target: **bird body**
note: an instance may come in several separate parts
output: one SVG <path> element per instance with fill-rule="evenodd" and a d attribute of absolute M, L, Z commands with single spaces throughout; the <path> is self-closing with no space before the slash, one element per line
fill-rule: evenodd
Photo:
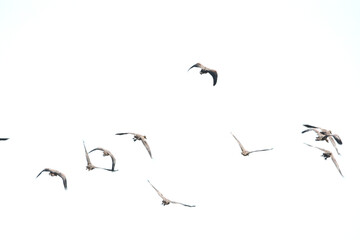
<path fill-rule="evenodd" d="M 318 149 L 322 151 L 323 151 L 322 157 L 324 157 L 326 161 L 329 156 L 332 160 L 334 164 L 338 170 L 341 176 L 343 177 L 343 175 L 337 162 L 332 152 L 325 149 L 310 145 L 311 144 L 304 143 L 307 145 L 311 147 L 317 148 Z"/>
<path fill-rule="evenodd" d="M 103 156 L 110 156 L 112 161 L 112 166 L 111 171 L 114 171 L 115 163 L 116 165 L 116 160 L 114 156 L 110 151 L 103 148 L 97 147 L 99 148 L 96 148 L 90 151 L 89 153 L 93 152 L 94 151 L 98 150 L 103 152 Z"/>
<path fill-rule="evenodd" d="M 244 156 L 247 156 L 251 153 L 255 152 L 264 151 L 272 150 L 274 148 L 268 149 L 264 149 L 251 151 L 247 151 L 241 143 L 235 136 L 233 133 L 232 135 L 238 143 L 240 147 L 242 152 L 240 153 Z"/>
<path fill-rule="evenodd" d="M 126 132 L 128 133 L 116 133 L 116 135 L 121 135 L 132 134 L 134 136 L 133 139 L 134 142 L 138 140 L 140 140 L 143 144 L 147 150 L 151 158 L 152 158 L 152 156 L 150 148 L 146 140 L 147 140 L 146 136 L 141 134 Z"/>
<path fill-rule="evenodd" d="M 197 63 L 195 64 L 188 69 L 188 71 L 194 67 L 198 67 L 201 68 L 200 72 L 201 76 L 203 74 L 209 73 L 212 76 L 213 80 L 213 86 L 215 86 L 216 85 L 218 76 L 217 71 L 206 67 L 199 63 Z"/>
<path fill-rule="evenodd" d="M 62 178 L 63 182 L 63 184 L 66 191 L 67 187 L 67 180 L 64 174 L 56 170 L 48 168 L 43 169 L 39 174 L 38 174 L 36 178 L 40 176 L 42 172 L 49 172 L 49 175 L 52 176 L 58 176 Z"/>
<path fill-rule="evenodd" d="M 178 202 L 172 201 L 163 196 L 163 194 L 152 185 L 148 179 L 149 184 L 155 189 L 155 190 L 162 199 L 162 205 L 169 205 L 171 203 L 176 204 L 180 204 L 187 207 L 195 207 L 195 205 L 191 205 L 185 204 Z"/>
<path fill-rule="evenodd" d="M 339 156 L 340 154 L 336 145 L 335 141 L 340 145 L 342 145 L 342 141 L 340 137 L 336 134 L 334 134 L 329 130 L 321 128 L 306 124 L 303 125 L 308 128 L 309 129 L 307 129 L 301 132 L 304 133 L 309 131 L 313 131 L 316 132 L 317 136 L 315 140 L 316 141 L 324 141 L 328 142 L 328 138 L 334 147 Z"/>

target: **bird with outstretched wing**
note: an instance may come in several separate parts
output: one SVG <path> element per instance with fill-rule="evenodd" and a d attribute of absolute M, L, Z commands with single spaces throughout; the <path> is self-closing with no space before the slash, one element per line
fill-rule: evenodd
<path fill-rule="evenodd" d="M 196 67 L 201 68 L 200 73 L 201 75 L 204 74 L 208 73 L 212 76 L 213 80 L 213 86 L 215 86 L 216 85 L 218 76 L 217 71 L 206 67 L 203 65 L 199 63 L 197 63 L 195 64 L 188 69 L 188 71 L 194 67 Z"/>
<path fill-rule="evenodd" d="M 163 194 L 152 185 L 148 179 L 149 184 L 155 189 L 155 190 L 162 199 L 162 203 L 165 207 L 165 205 L 169 205 L 171 203 L 176 204 L 180 204 L 187 207 L 195 207 L 195 205 L 191 205 L 185 204 L 178 202 L 172 201 L 163 196 Z"/>

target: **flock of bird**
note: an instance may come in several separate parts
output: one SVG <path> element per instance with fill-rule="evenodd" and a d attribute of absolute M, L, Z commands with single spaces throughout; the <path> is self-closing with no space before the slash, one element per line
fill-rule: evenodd
<path fill-rule="evenodd" d="M 86 170 L 90 171 L 96 168 L 105 170 L 113 172 L 117 171 L 115 168 L 116 160 L 113 154 L 109 150 L 99 147 L 92 149 L 89 153 L 87 150 L 84 142 L 83 142 L 85 153 L 87 163 Z M 315 141 L 320 141 L 331 142 L 336 151 L 338 155 L 340 155 L 336 143 L 340 145 L 342 144 L 340 137 L 336 134 L 334 134 L 329 130 L 321 128 L 306 124 L 304 125 L 307 129 L 301 132 L 304 133 L 312 131 L 317 134 Z M 107 168 L 97 167 L 92 164 L 89 155 L 91 153 L 95 151 L 102 151 L 104 157 L 109 156 L 112 162 L 111 168 Z M 127 132 L 122 133 L 116 133 L 116 135 L 126 135 L 128 134 L 133 135 L 133 142 L 140 140 L 143 144 L 149 154 L 150 158 L 152 158 L 151 151 L 145 135 L 135 133 Z M 199 63 L 197 63 L 190 67 L 188 71 L 193 68 L 196 67 L 200 68 L 200 74 L 204 74 L 208 73 L 212 76 L 213 80 L 213 86 L 216 85 L 218 76 L 217 71 L 206 67 Z M 44 172 L 49 172 L 49 176 L 58 176 L 62 179 L 65 190 L 67 189 L 67 180 L 65 174 L 57 170 L 49 168 L 45 168 L 38 174 L 36 178 L 40 176 Z M 330 157 L 333 162 L 338 170 L 341 176 L 343 175 L 333 153 L 331 151 L 305 143 L 307 145 L 311 147 L 316 148 L 322 151 L 323 153 L 321 156 L 325 158 L 325 160 Z M 191 205 L 185 204 L 178 202 L 172 201 L 163 196 L 161 192 L 152 185 L 149 180 L 148 181 L 151 186 L 157 193 L 162 199 L 162 204 L 165 206 L 171 203 L 176 204 L 180 204 L 187 207 L 195 207 L 195 205 Z M 272 150 L 274 148 L 256 150 L 250 151 L 246 150 L 239 140 L 237 139 L 235 135 L 231 133 L 234 138 L 238 143 L 241 150 L 241 154 L 244 156 L 249 156 L 249 154 L 256 152 Z M 10 138 L 0 138 L 0 141 L 5 141 Z"/>

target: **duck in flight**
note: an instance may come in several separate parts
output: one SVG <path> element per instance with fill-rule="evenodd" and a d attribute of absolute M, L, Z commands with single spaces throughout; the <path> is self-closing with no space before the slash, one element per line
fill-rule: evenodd
<path fill-rule="evenodd" d="M 268 149 L 264 149 L 251 151 L 247 151 L 243 146 L 240 141 L 236 138 L 234 134 L 231 133 L 232 135 L 238 143 L 240 147 L 242 152 L 240 153 L 244 156 L 248 156 L 251 153 L 255 152 L 264 151 L 272 150 L 273 148 Z"/>
<path fill-rule="evenodd" d="M 325 149 L 310 145 L 311 144 L 304 143 L 307 145 L 311 147 L 317 148 L 318 149 L 324 152 L 323 153 L 321 156 L 325 158 L 325 160 L 330 157 L 338 170 L 341 176 L 344 177 L 336 160 L 332 153 L 332 152 L 329 151 Z"/>
<path fill-rule="evenodd" d="M 342 145 L 342 141 L 340 137 L 336 134 L 331 134 L 333 133 L 329 130 L 321 128 L 306 124 L 303 125 L 308 128 L 309 129 L 307 129 L 301 132 L 304 133 L 309 131 L 313 131 L 317 134 L 317 138 L 316 136 L 315 141 L 324 141 L 328 142 L 329 140 L 336 150 L 339 156 L 340 154 L 336 145 L 337 142 L 340 145 Z M 336 140 L 336 144 L 335 142 Z"/>
<path fill-rule="evenodd" d="M 206 67 L 199 63 L 197 63 L 195 64 L 188 69 L 188 71 L 194 67 L 196 67 L 201 68 L 200 72 L 201 76 L 203 74 L 209 73 L 212 77 L 213 79 L 213 86 L 215 86 L 216 85 L 218 76 L 217 71 Z"/>
<path fill-rule="evenodd" d="M 67 187 L 67 180 L 64 174 L 56 170 L 48 168 L 43 169 L 39 174 L 38 174 L 36 178 L 40 176 L 42 172 L 49 172 L 49 175 L 52 176 L 58 176 L 62 178 L 63 182 L 63 184 L 66 191 Z"/>
<path fill-rule="evenodd" d="M 146 140 L 147 140 L 146 136 L 139 134 L 127 132 L 128 133 L 116 133 L 116 135 L 121 135 L 132 134 L 134 136 L 133 139 L 134 142 L 138 140 L 141 140 L 143 144 L 147 150 L 151 158 L 152 158 L 152 156 L 150 148 Z"/>
<path fill-rule="evenodd" d="M 148 181 L 149 183 L 155 190 L 162 199 L 162 205 L 169 205 L 171 203 L 176 204 L 180 204 L 187 207 L 195 207 L 195 205 L 189 205 L 178 202 L 172 201 L 166 198 L 151 184 L 149 180 Z"/>
<path fill-rule="evenodd" d="M 94 166 L 91 162 L 87 150 L 85 146 L 85 143 L 83 142 L 84 147 L 85 151 L 86 161 L 87 159 L 87 164 L 86 168 L 89 172 L 90 171 L 96 168 L 97 168 L 109 171 L 118 171 L 116 170 L 110 169 L 99 167 Z M 93 151 L 96 149 L 92 150 Z"/>
<path fill-rule="evenodd" d="M 93 152 L 94 151 L 98 150 L 103 152 L 103 156 L 110 156 L 112 161 L 112 166 L 111 171 L 115 171 L 114 169 L 116 161 L 115 157 L 113 155 L 110 151 L 103 148 L 97 147 L 99 148 L 96 148 L 90 151 L 89 153 Z"/>

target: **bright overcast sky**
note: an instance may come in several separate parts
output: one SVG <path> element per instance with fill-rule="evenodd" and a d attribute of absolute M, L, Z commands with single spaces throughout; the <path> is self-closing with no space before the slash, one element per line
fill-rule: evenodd
<path fill-rule="evenodd" d="M 0 1 L 0 92 L 1 112 L 0 137 L 11 138 L 0 143 L 2 201 L 0 207 L 2 223 L 0 239 L 75 239 L 302 239 L 360 239 L 360 173 L 358 147 L 360 56 L 360 1 L 176 1 L 82 1 L 78 0 L 48 1 Z M 83 140 L 89 151 L 98 146 L 112 151 L 117 160 L 117 173 L 99 170 L 87 171 Z M 343 145 L 338 145 L 340 156 L 329 142 L 315 142 L 315 132 L 301 134 L 305 123 L 329 129 L 341 137 Z M 340 176 L 331 160 L 324 161 L 320 150 L 306 146 L 304 142 L 333 151 L 344 177 Z M 218 83 L 213 87 L 210 74 L 200 75 L 198 67 L 187 71 L 197 61 L 218 71 Z M 146 135 L 153 155 L 151 159 L 140 141 L 133 142 L 131 135 L 115 136 L 119 132 L 133 132 Z M 190 208 L 173 204 L 163 207 L 159 197 L 146 180 L 150 181 L 169 199 L 197 206 Z M 68 177 L 68 191 L 64 190 L 60 178 L 43 174 L 35 178 L 43 168 L 57 169 Z M 93 165 L 110 168 L 110 160 L 98 151 L 90 154 Z M 275 148 L 271 151 L 254 153 L 244 158 L 231 132 L 250 150 Z"/>

